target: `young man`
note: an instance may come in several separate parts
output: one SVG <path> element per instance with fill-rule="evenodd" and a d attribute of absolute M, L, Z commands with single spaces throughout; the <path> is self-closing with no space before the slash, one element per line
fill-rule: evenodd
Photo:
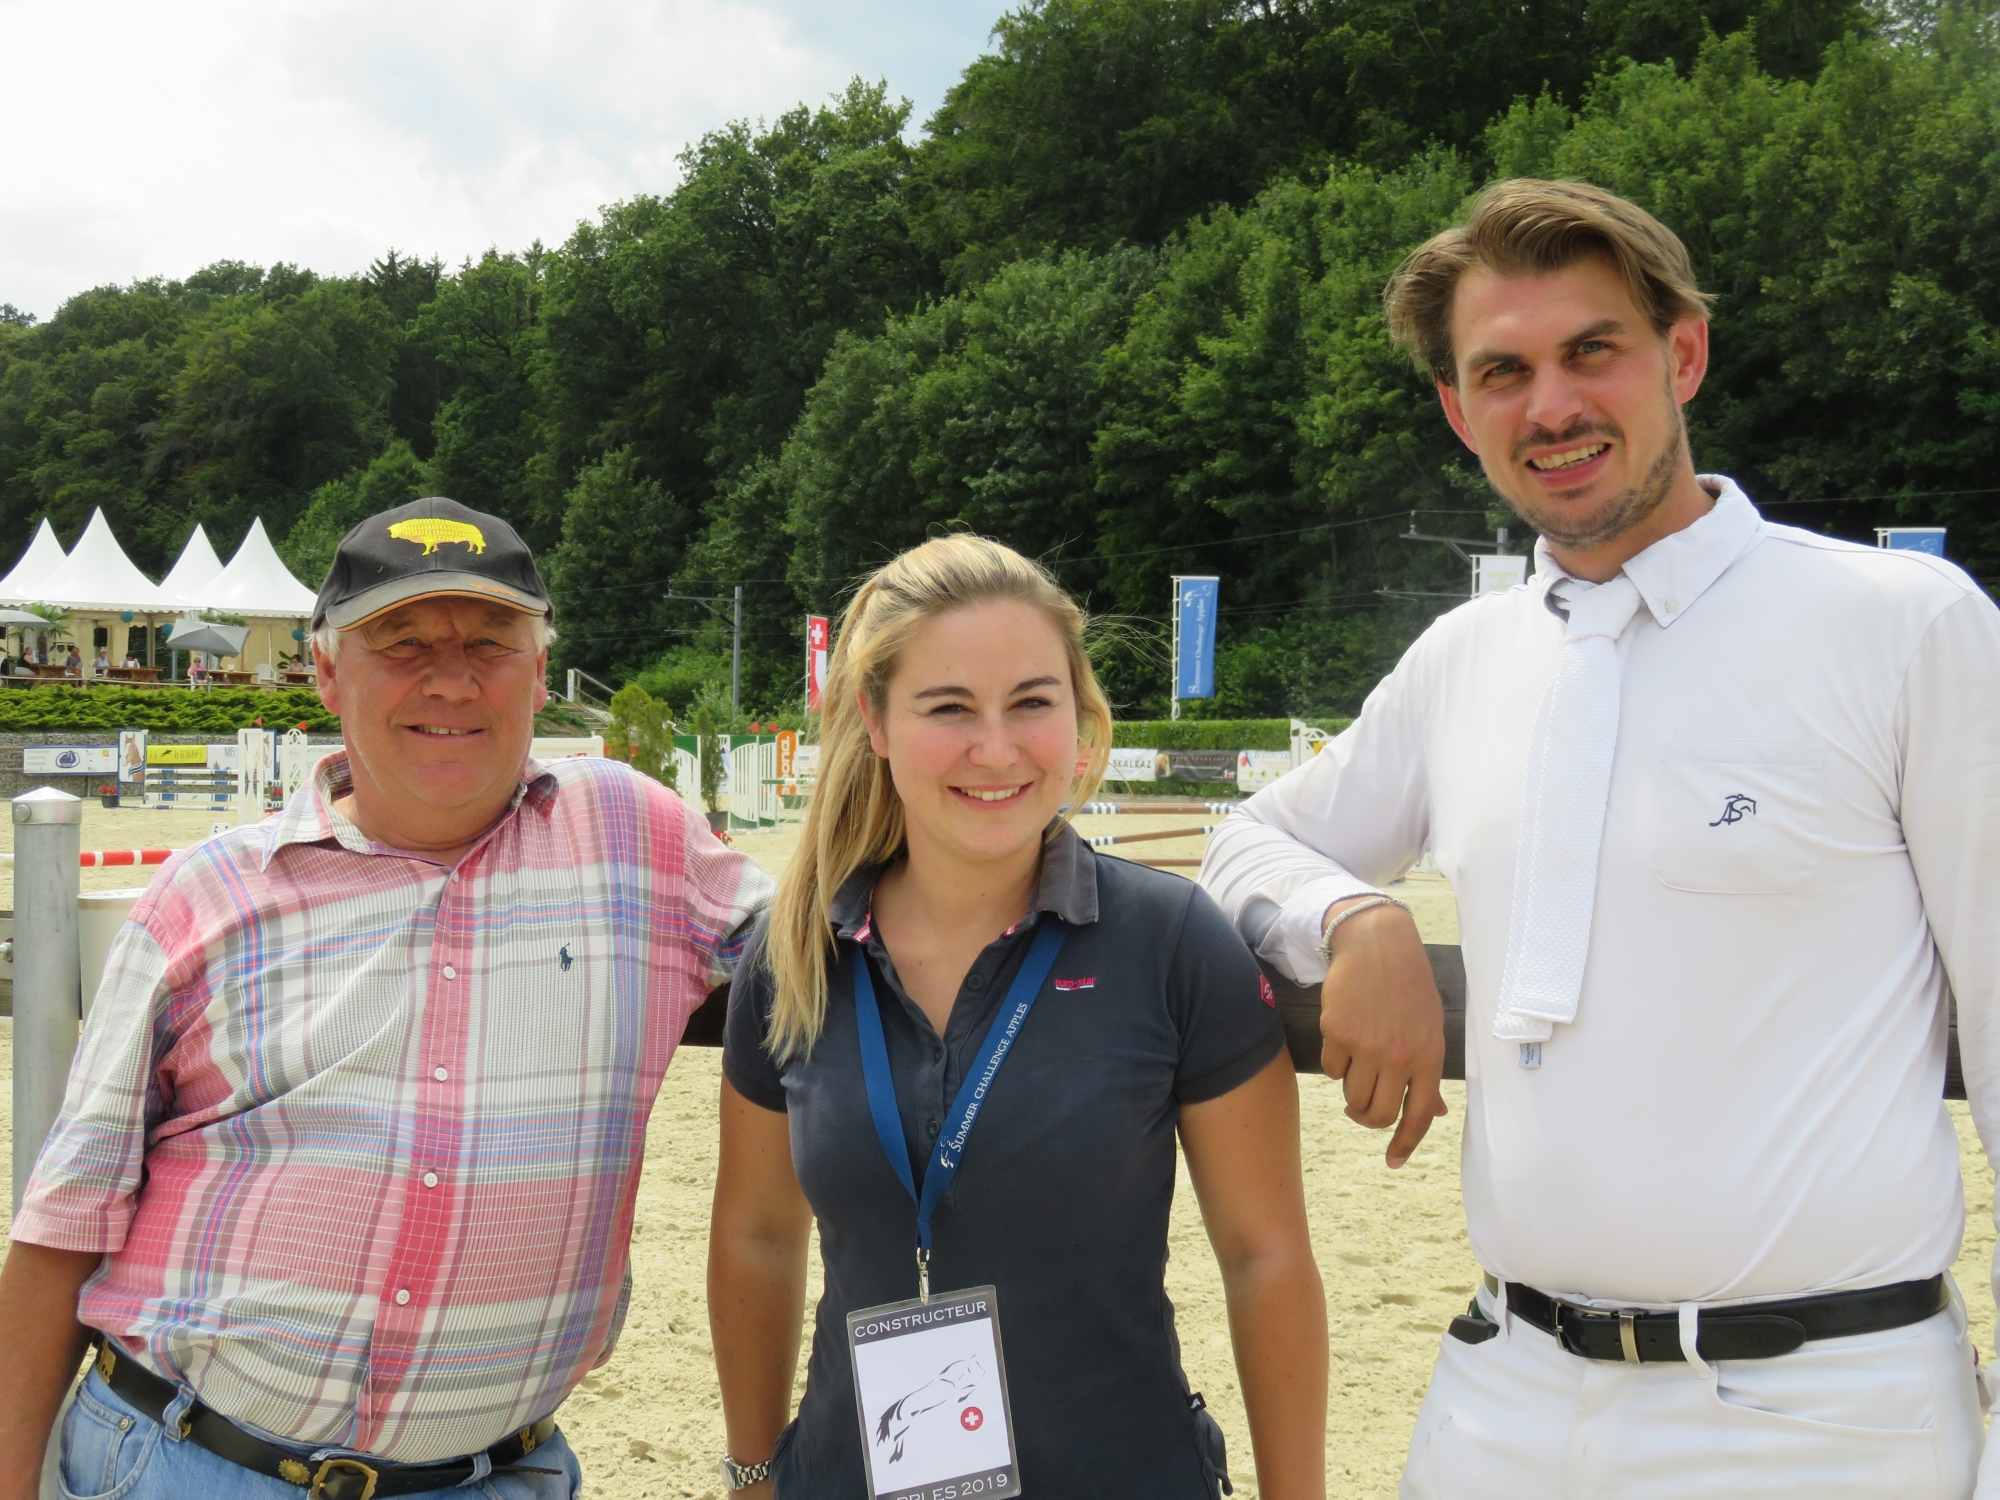
<path fill-rule="evenodd" d="M 1464 1192 L 1472 1246 L 1487 1273 L 1475 1306 L 1447 1335 L 1411 1447 L 1403 1494 L 1414 1497 L 1864 1497 L 1973 1494 L 1984 1429 L 1971 1335 L 1948 1277 L 1964 1223 L 1957 1140 L 1941 1099 L 1948 987 L 1957 994 L 1967 1085 L 1984 1139 L 2000 1130 L 2000 611 L 1958 568 L 1766 523 L 1731 480 L 1694 473 L 1681 416 L 1707 365 L 1706 312 L 1679 240 L 1640 209 L 1593 187 L 1519 180 L 1489 188 L 1468 221 L 1412 253 L 1386 293 L 1390 327 L 1434 376 L 1445 415 L 1500 493 L 1541 535 L 1532 582 L 1440 618 L 1371 695 L 1357 723 L 1308 767 L 1248 802 L 1215 837 L 1201 878 L 1261 954 L 1322 991 L 1326 1071 L 1344 1079 L 1350 1115 L 1397 1131 L 1389 1163 L 1405 1160 L 1437 1112 L 1442 1016 L 1413 923 L 1376 892 L 1428 848 L 1456 889 L 1468 982 Z"/>
<path fill-rule="evenodd" d="M 32 1497 L 51 1418 L 89 1337 L 100 1350 L 64 1426 L 61 1464 L 70 1493 L 133 1500 L 245 1500 L 289 1493 L 329 1500 L 472 1493 L 569 1500 L 581 1479 L 551 1415 L 586 1371 L 610 1356 L 623 1320 L 632 1214 L 650 1105 L 690 1013 L 731 969 L 770 882 L 666 789 L 610 760 L 531 761 L 534 713 L 545 703 L 548 598 L 529 552 L 504 521 L 431 498 L 364 521 L 340 545 L 313 621 L 321 693 L 345 737 L 278 819 L 208 840 L 164 866 L 119 937 L 84 1035 L 63 1109 L 29 1185 L 0 1284 L 0 1500 Z"/>

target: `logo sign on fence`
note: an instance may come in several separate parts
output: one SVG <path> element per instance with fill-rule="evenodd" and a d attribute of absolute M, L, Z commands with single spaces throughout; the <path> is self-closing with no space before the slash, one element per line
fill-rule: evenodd
<path fill-rule="evenodd" d="M 1236 777 L 1238 752 L 1226 750 L 1171 750 L 1159 752 L 1156 759 L 1156 773 L 1159 778 L 1196 782 L 1233 783 Z"/>
<path fill-rule="evenodd" d="M 1156 751 L 1151 749 L 1115 748 L 1110 750 L 1105 779 L 1124 782 L 1153 782 L 1156 778 Z"/>
<path fill-rule="evenodd" d="M 821 711 L 821 698 L 825 682 L 829 644 L 829 621 L 827 617 L 807 616 L 807 707 L 809 712 Z"/>
<path fill-rule="evenodd" d="M 1215 694 L 1214 663 L 1217 606 L 1219 599 L 1219 578 L 1174 576 L 1173 653 L 1174 699 L 1211 699 Z"/>
<path fill-rule="evenodd" d="M 115 746 L 87 747 L 46 747 L 24 747 L 22 753 L 22 769 L 28 775 L 111 774 L 117 769 L 117 751 Z"/>
<path fill-rule="evenodd" d="M 1274 783 L 1293 768 L 1291 751 L 1242 750 L 1237 756 L 1236 784 L 1243 792 L 1252 792 Z"/>
<path fill-rule="evenodd" d="M 136 786 L 144 782 L 147 759 L 147 731 L 143 729 L 119 730 L 117 750 L 118 764 L 118 779 L 121 784 Z"/>

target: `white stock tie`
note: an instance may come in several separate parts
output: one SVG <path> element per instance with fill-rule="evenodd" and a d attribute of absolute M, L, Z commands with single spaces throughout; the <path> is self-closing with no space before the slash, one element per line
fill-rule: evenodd
<path fill-rule="evenodd" d="M 1619 724 L 1621 671 L 1616 642 L 1642 602 L 1638 589 L 1623 573 L 1565 600 L 1567 617 L 1565 648 L 1536 716 L 1524 785 L 1509 939 L 1494 1025 L 1496 1039 L 1520 1042 L 1522 1066 L 1540 1066 L 1542 1042 L 1551 1037 L 1553 1024 L 1575 1020 L 1589 944 L 1601 838 Z"/>

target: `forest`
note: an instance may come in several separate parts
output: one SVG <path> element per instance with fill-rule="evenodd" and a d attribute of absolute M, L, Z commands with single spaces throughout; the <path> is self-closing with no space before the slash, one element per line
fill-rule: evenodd
<path fill-rule="evenodd" d="M 2000 28 L 1990 7 L 1900 0 L 1034 0 L 998 18 L 989 45 L 925 122 L 879 80 L 765 120 L 722 123 L 683 153 L 679 182 L 604 208 L 556 246 L 496 247 L 455 267 L 389 250 L 355 276 L 221 261 L 186 277 L 80 290 L 44 323 L 0 303 L 0 535 L 25 541 L 44 514 L 68 543 L 100 505 L 140 566 L 160 575 L 197 521 L 225 554 L 259 515 L 300 577 L 316 583 L 339 537 L 359 518 L 422 494 L 442 493 L 509 518 L 537 550 L 558 606 L 554 665 L 642 684 L 680 713 L 727 705 L 730 636 L 704 600 L 744 593 L 743 714 L 798 709 L 805 613 L 830 611 L 880 559 L 933 533 L 972 527 L 1040 557 L 1107 622 L 1098 661 L 1122 717 L 1165 717 L 1168 577 L 1221 576 L 1218 696 L 1184 711 L 1219 717 L 1349 714 L 1418 630 L 1468 588 L 1460 560 L 1401 531 L 1484 537 L 1511 520 L 1437 413 L 1433 392 L 1384 337 L 1379 292 L 1391 267 L 1496 175 L 1590 179 L 1644 204 L 1683 237 L 1715 302 L 1712 369 L 1689 415 L 1697 468 L 1734 474 L 1772 519 L 1867 541 L 1888 521 L 1949 526 L 1948 554 L 1991 588 L 2000 567 Z"/>

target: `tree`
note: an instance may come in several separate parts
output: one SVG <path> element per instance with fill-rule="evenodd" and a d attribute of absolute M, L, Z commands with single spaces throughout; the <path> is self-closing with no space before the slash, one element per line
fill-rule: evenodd
<path fill-rule="evenodd" d="M 341 541 L 361 520 L 419 499 L 432 490 L 429 472 L 407 442 L 397 437 L 364 468 L 317 488 L 307 509 L 278 546 L 280 556 L 295 575 L 310 585 L 326 575 Z"/>
<path fill-rule="evenodd" d="M 629 447 L 617 449 L 584 471 L 568 497 L 561 544 L 543 559 L 560 629 L 555 650 L 562 666 L 580 666 L 602 677 L 636 672 L 669 642 L 678 614 L 664 599 L 692 522 L 655 479 L 645 475 L 635 452 Z"/>

